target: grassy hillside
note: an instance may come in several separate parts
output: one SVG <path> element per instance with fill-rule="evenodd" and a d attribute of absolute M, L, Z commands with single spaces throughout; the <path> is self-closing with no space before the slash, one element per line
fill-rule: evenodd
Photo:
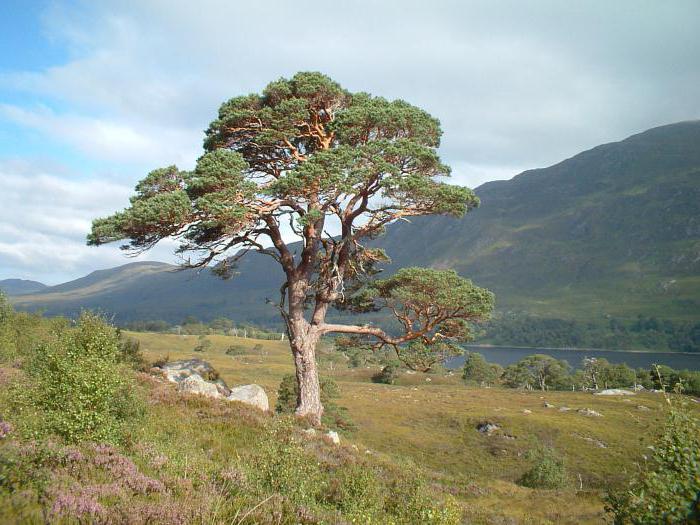
<path fill-rule="evenodd" d="M 466 387 L 458 376 L 422 375 L 405 375 L 398 385 L 373 384 L 370 379 L 377 369 L 348 369 L 336 355 L 327 351 L 321 357 L 322 375 L 335 379 L 342 392 L 338 404 L 346 407 L 358 429 L 343 438 L 370 455 L 395 464 L 410 462 L 418 465 L 444 490 L 454 495 L 463 506 L 469 523 L 599 523 L 603 516 L 602 496 L 605 490 L 621 485 L 634 469 L 635 458 L 640 458 L 658 428 L 662 411 L 662 398 L 657 394 L 641 394 L 632 399 L 604 398 L 583 393 L 553 392 L 546 393 Z M 292 372 L 294 368 L 285 342 L 242 339 L 225 336 L 207 336 L 213 343 L 211 350 L 201 353 L 192 352 L 198 341 L 196 336 L 128 333 L 141 342 L 141 348 L 149 359 L 200 357 L 212 363 L 229 384 L 257 383 L 264 387 L 274 403 L 276 390 L 284 374 Z M 563 456 L 569 472 L 570 487 L 562 490 L 532 490 L 520 486 L 515 482 L 531 465 L 527 452 L 543 445 L 550 446 Z M 483 420 L 498 423 L 509 437 L 483 435 L 475 430 Z M 602 413 L 603 417 L 586 417 L 573 411 L 559 412 L 562 405 L 573 409 L 590 408 Z M 223 352 L 231 343 L 250 349 L 246 355 L 230 356 Z M 544 408 L 545 400 L 557 408 Z M 638 410 L 637 405 L 649 407 L 649 411 Z M 260 344 L 263 350 L 252 350 Z"/>
<path fill-rule="evenodd" d="M 639 314 L 691 320 L 700 316 L 700 135 L 700 122 L 695 121 L 656 128 L 616 143 L 599 146 L 549 168 L 527 171 L 508 181 L 486 183 L 477 190 L 483 206 L 458 222 L 447 218 L 419 218 L 411 224 L 397 224 L 381 242 L 398 266 L 413 264 L 451 267 L 496 292 L 500 310 L 516 309 L 553 317 L 599 318 L 606 313 L 618 317 L 633 317 Z"/>

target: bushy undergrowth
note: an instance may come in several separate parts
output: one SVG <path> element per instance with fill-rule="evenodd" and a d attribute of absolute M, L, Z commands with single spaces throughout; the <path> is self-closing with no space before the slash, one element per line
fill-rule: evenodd
<path fill-rule="evenodd" d="M 650 457 L 646 458 L 638 473 L 624 490 L 609 494 L 607 510 L 613 517 L 615 525 L 664 523 L 693 524 L 700 523 L 700 425 L 697 419 L 682 401 L 669 399 L 670 407 L 662 432 L 652 447 Z"/>
<path fill-rule="evenodd" d="M 329 453 L 312 447 L 298 438 L 290 421 L 281 421 L 277 426 L 272 427 L 256 452 L 242 467 L 249 485 L 260 497 L 282 495 L 281 501 L 272 501 L 270 505 L 276 505 L 278 515 L 294 518 L 280 523 L 332 523 L 342 516 L 343 522 L 369 524 L 427 524 L 444 525 L 460 523 L 461 512 L 450 500 L 441 500 L 419 475 L 404 476 L 378 465 L 364 462 L 343 450 L 332 452 L 330 457 L 319 457 L 318 452 Z"/>
<path fill-rule="evenodd" d="M 90 313 L 83 313 L 74 328 L 64 327 L 56 331 L 49 340 L 38 345 L 29 355 L 23 367 L 27 378 L 14 387 L 16 395 L 13 401 L 16 409 L 27 412 L 33 416 L 25 419 L 25 430 L 34 436 L 55 434 L 69 442 L 76 442 L 85 440 L 111 442 L 118 442 L 121 438 L 125 425 L 139 413 L 140 405 L 134 393 L 125 364 L 121 361 L 122 349 L 116 330 L 98 316 Z"/>
<path fill-rule="evenodd" d="M 550 489 L 557 489 L 564 488 L 567 483 L 567 474 L 563 459 L 556 455 L 552 449 L 544 447 L 530 453 L 529 455 L 534 461 L 533 466 L 517 481 L 520 485 L 531 488 Z"/>
<path fill-rule="evenodd" d="M 0 339 L 10 351 L 0 359 L 0 522 L 23 523 L 106 523 L 161 524 L 218 523 L 285 525 L 290 524 L 353 523 L 406 525 L 416 523 L 450 525 L 459 523 L 461 510 L 423 480 L 415 466 L 404 469 L 302 432 L 293 419 L 282 414 L 273 418 L 243 405 L 178 394 L 172 386 L 135 371 L 144 367 L 138 345 L 120 338 L 117 331 L 96 315 L 84 313 L 75 325 L 12 312 L 10 307 L 0 322 Z M 336 383 L 324 381 L 324 397 L 329 415 L 340 417 L 332 400 L 339 396 Z M 296 396 L 291 387 L 286 398 L 292 409 Z M 20 337 L 15 328 L 33 326 Z M 145 403 L 140 404 L 133 393 L 142 392 Z M 148 411 L 148 417 L 138 417 L 142 409 Z"/>

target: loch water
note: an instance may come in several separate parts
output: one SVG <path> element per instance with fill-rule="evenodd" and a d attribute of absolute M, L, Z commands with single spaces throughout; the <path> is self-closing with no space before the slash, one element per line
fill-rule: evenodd
<path fill-rule="evenodd" d="M 604 358 L 613 363 L 624 363 L 633 368 L 648 368 L 653 364 L 666 365 L 676 369 L 700 370 L 700 353 L 649 352 L 582 349 L 568 349 L 536 348 L 466 345 L 465 349 L 470 352 L 477 352 L 482 354 L 488 362 L 497 363 L 504 366 L 517 362 L 527 356 L 535 354 L 545 354 L 560 360 L 565 360 L 575 369 L 580 368 L 583 358 Z M 459 356 L 445 362 L 448 368 L 459 368 L 463 366 L 466 356 Z"/>

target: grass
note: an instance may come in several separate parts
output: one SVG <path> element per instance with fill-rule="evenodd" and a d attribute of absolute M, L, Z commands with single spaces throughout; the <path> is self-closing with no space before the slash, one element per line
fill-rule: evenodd
<path fill-rule="evenodd" d="M 527 392 L 503 389 L 484 389 L 465 386 L 457 375 L 404 375 L 397 385 L 372 384 L 370 378 L 377 369 L 349 369 L 330 350 L 322 348 L 319 353 L 323 375 L 333 377 L 342 390 L 338 404 L 346 407 L 358 430 L 345 438 L 369 455 L 399 465 L 407 461 L 420 465 L 435 483 L 454 495 L 466 510 L 466 515 L 471 523 L 599 523 L 603 518 L 602 497 L 606 489 L 619 486 L 626 480 L 657 431 L 662 419 L 662 400 L 658 394 L 640 394 L 632 398 L 603 397 L 571 392 Z M 204 352 L 193 352 L 198 337 L 139 333 L 128 333 L 141 342 L 141 348 L 149 361 L 167 355 L 172 359 L 199 357 L 212 363 L 230 385 L 257 383 L 264 387 L 274 407 L 277 388 L 284 374 L 294 371 L 287 342 L 255 340 L 211 335 L 212 348 Z M 515 482 L 532 466 L 526 453 L 540 446 L 552 447 L 563 458 L 570 478 L 568 488 L 561 490 L 534 490 L 518 486 Z M 477 424 L 487 420 L 499 425 L 502 431 L 489 437 L 476 431 Z M 232 343 L 249 349 L 250 353 L 237 356 L 225 355 L 224 351 Z M 604 417 L 587 417 L 575 411 L 580 408 L 592 408 Z M 223 439 L 215 432 L 209 432 L 212 442 Z M 652 409 L 648 411 L 636 409 L 639 404 Z M 262 351 L 253 352 L 254 345 L 262 345 Z M 571 411 L 559 412 L 561 406 L 570 407 Z M 544 408 L 545 400 L 556 408 Z"/>

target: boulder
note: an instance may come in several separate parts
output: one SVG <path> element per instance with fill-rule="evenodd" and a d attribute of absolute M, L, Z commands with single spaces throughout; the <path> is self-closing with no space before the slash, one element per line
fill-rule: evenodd
<path fill-rule="evenodd" d="M 590 417 L 602 417 L 602 414 L 596 411 L 589 408 L 582 408 L 577 410 L 577 412 L 583 415 Z"/>
<path fill-rule="evenodd" d="M 207 362 L 203 360 L 194 358 L 186 360 L 170 361 L 153 368 L 159 371 L 170 381 L 175 383 L 179 383 L 194 374 L 198 375 L 202 378 L 209 378 L 216 370 Z"/>
<path fill-rule="evenodd" d="M 605 389 L 594 393 L 594 395 L 605 396 L 628 395 L 635 395 L 635 392 L 629 390 L 621 389 Z"/>
<path fill-rule="evenodd" d="M 269 411 L 269 403 L 268 398 L 263 388 L 255 384 L 250 384 L 230 389 L 230 393 L 227 397 L 228 400 L 233 401 L 239 401 L 256 407 L 264 411 Z"/>
<path fill-rule="evenodd" d="M 333 443 L 337 445 L 341 444 L 340 443 L 340 438 L 337 432 L 335 431 L 328 431 L 325 436 Z"/>
<path fill-rule="evenodd" d="M 192 393 L 206 396 L 212 398 L 220 399 L 225 397 L 220 392 L 217 384 L 206 381 L 198 374 L 192 374 L 178 382 L 177 389 L 180 392 Z"/>

